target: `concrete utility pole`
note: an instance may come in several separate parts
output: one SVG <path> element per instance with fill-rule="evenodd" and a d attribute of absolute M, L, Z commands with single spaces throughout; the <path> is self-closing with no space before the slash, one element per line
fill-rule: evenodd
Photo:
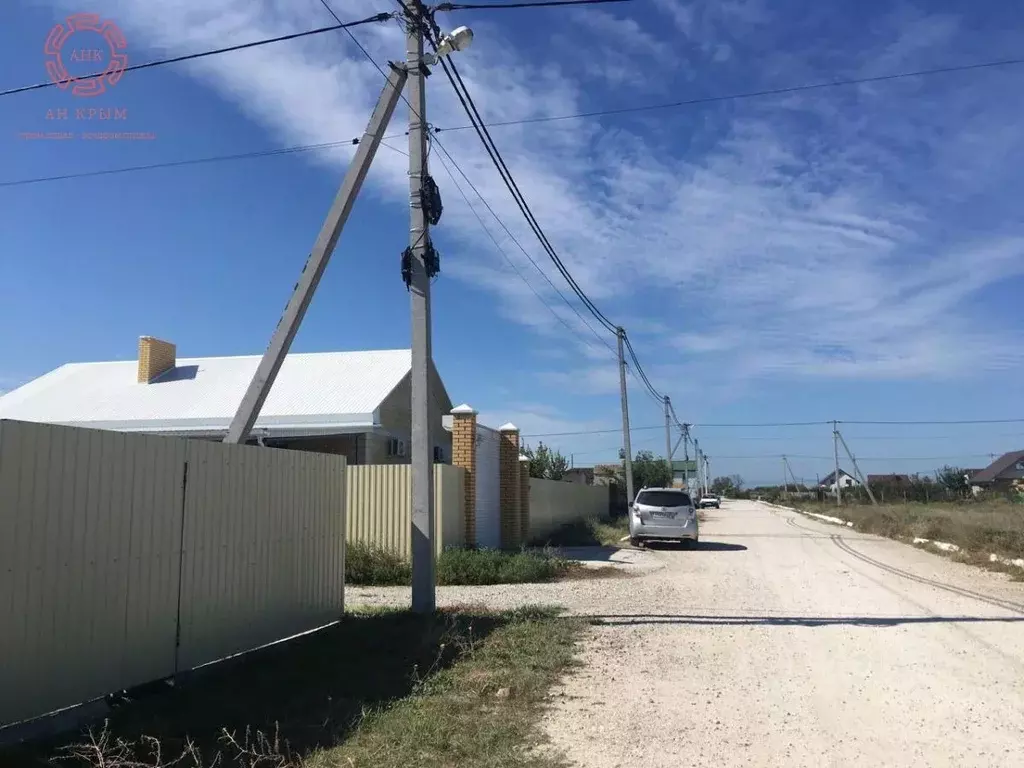
<path fill-rule="evenodd" d="M 620 393 L 623 429 L 623 440 L 624 444 L 627 506 L 632 505 L 635 499 L 633 483 L 632 462 L 627 393 L 626 376 L 626 365 L 624 355 L 624 342 L 625 332 L 622 327 L 617 327 L 617 345 L 620 379 Z"/>
<path fill-rule="evenodd" d="M 698 440 L 694 438 L 693 442 L 694 446 L 695 478 L 698 488 L 702 487 L 702 473 L 701 454 Z"/>
<path fill-rule="evenodd" d="M 424 47 L 424 26 L 428 23 L 420 0 L 405 0 L 407 35 L 406 67 L 408 72 L 409 125 L 410 253 L 406 263 L 411 304 L 412 358 L 411 389 L 412 581 L 412 610 L 418 613 L 431 613 L 435 610 L 434 513 L 433 443 L 431 433 L 431 370 L 432 366 L 430 280 L 427 263 L 428 249 L 434 259 L 426 213 L 427 147 Z"/>
<path fill-rule="evenodd" d="M 391 65 L 391 72 L 332 205 L 265 352 L 228 429 L 224 442 L 236 444 L 246 442 L 293 341 L 332 254 L 401 95 L 408 74 L 404 68 Z"/>
<path fill-rule="evenodd" d="M 670 409 L 670 398 L 666 394 L 664 397 L 665 423 L 666 455 L 666 462 L 668 466 L 670 480 L 668 484 L 672 485 L 673 474 L 672 469 L 672 452 Z"/>
<path fill-rule="evenodd" d="M 837 422 L 833 421 L 833 428 L 834 456 L 835 463 L 834 466 L 835 476 L 836 496 L 837 506 L 841 506 L 841 490 L 839 469 L 838 448 L 838 435 Z"/>
<path fill-rule="evenodd" d="M 787 461 L 785 456 L 782 456 L 783 479 L 784 481 L 784 494 L 788 496 L 788 489 L 787 466 Z"/>
<path fill-rule="evenodd" d="M 711 489 L 712 481 L 711 483 L 710 464 L 710 459 L 705 454 L 703 457 L 705 471 L 704 472 L 704 492 L 709 493 Z"/>

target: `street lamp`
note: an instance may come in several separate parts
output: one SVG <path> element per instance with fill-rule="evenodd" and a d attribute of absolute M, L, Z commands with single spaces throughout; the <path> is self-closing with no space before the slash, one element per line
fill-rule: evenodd
<path fill-rule="evenodd" d="M 441 36 L 435 53 L 428 53 L 423 56 L 424 63 L 431 65 L 437 64 L 440 59 L 449 55 L 453 52 L 465 50 L 471 45 L 474 35 L 472 30 L 466 26 L 460 26 L 449 33 Z"/>

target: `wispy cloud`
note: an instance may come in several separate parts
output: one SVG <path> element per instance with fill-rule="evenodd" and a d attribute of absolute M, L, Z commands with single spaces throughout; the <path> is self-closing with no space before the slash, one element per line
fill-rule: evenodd
<path fill-rule="evenodd" d="M 1024 272 L 1024 226 L 1017 211 L 1024 139 L 1014 128 L 1024 117 L 1016 73 L 996 71 L 828 91 L 604 121 L 579 121 L 495 129 L 494 136 L 543 226 L 583 288 L 624 327 L 662 331 L 661 341 L 644 340 L 641 355 L 671 348 L 678 364 L 707 359 L 733 377 L 929 378 L 1020 366 L 1023 361 L 1003 330 L 992 330 L 978 296 Z M 478 44 L 457 62 L 485 117 L 495 121 L 579 112 L 630 103 L 638 78 L 655 68 L 671 87 L 699 95 L 941 63 L 984 51 L 991 31 L 906 6 L 853 35 L 844 23 L 817 13 L 793 20 L 764 2 L 658 2 L 657 13 L 626 18 L 601 11 L 557 24 L 528 43 L 484 18 L 476 27 Z M 187 71 L 244 110 L 284 143 L 332 141 L 361 133 L 381 77 L 340 34 L 198 61 Z M 445 220 L 436 235 L 456 245 L 445 274 L 496 296 L 501 315 L 549 340 L 567 338 L 572 353 L 561 370 L 542 372 L 542 380 L 579 392 L 608 392 L 618 385 L 613 365 L 594 364 L 603 347 L 570 337 L 563 322 L 587 339 L 590 334 L 503 234 L 499 242 L 559 317 L 554 317 L 508 267 L 440 169 L 434 172 L 446 196 Z M 95 9 L 117 17 L 135 40 L 174 54 L 303 29 L 329 20 L 316 2 L 225 0 L 214 9 L 198 0 L 167 4 L 106 0 Z M 471 133 L 440 133 L 440 139 L 542 267 L 559 282 Z M 370 178 L 378 191 L 399 201 L 408 189 L 404 157 L 382 151 Z M 359 28 L 357 34 L 380 63 L 402 51 L 401 30 L 391 25 Z M 466 122 L 440 75 L 431 78 L 430 120 L 441 127 Z M 349 19 L 392 8 L 383 1 L 354 0 L 336 9 Z M 803 48 L 778 44 L 792 27 L 803 33 Z M 349 154 L 340 150 L 325 162 L 343 163 Z"/>

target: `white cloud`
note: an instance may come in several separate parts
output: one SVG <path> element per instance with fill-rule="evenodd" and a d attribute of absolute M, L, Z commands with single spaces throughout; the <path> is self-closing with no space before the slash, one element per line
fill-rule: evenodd
<path fill-rule="evenodd" d="M 983 321 L 984 308 L 971 303 L 982 290 L 1022 274 L 1024 235 L 1013 190 L 1022 162 L 1024 139 L 1017 130 L 1024 108 L 1004 96 L 1019 87 L 1010 74 L 994 71 L 945 80 L 912 81 L 729 104 L 713 109 L 651 113 L 640 120 L 574 121 L 494 128 L 493 135 L 539 220 L 578 282 L 616 323 L 668 337 L 639 351 L 646 364 L 670 377 L 688 362 L 707 358 L 735 377 L 922 378 L 1018 366 L 1022 357 Z M 492 121 L 559 115 L 636 102 L 620 89 L 603 90 L 609 82 L 629 83 L 655 60 L 663 67 L 675 57 L 680 81 L 734 69 L 749 40 L 779 36 L 781 20 L 761 2 L 657 2 L 687 38 L 683 46 L 660 27 L 664 17 L 621 19 L 600 10 L 551 33 L 574 44 L 526 48 L 487 18 L 476 24 L 477 44 L 456 61 L 483 115 Z M 200 60 L 187 69 L 287 144 L 333 141 L 362 133 L 381 79 L 341 32 L 325 36 Z M 435 236 L 455 246 L 443 273 L 497 296 L 500 314 L 551 341 L 564 338 L 576 353 L 562 370 L 543 373 L 543 381 L 579 392 L 606 393 L 618 387 L 614 366 L 604 363 L 605 347 L 569 337 L 565 322 L 587 340 L 592 335 L 544 282 L 514 244 L 480 211 L 513 262 L 553 308 L 553 315 L 495 251 L 445 174 L 435 166 L 434 174 L 446 197 L 445 218 Z M 330 21 L 316 2 L 226 0 L 213 9 L 198 0 L 169 4 L 107 0 L 95 9 L 118 19 L 132 40 L 176 54 L 303 29 Z M 770 75 L 775 85 L 926 63 L 956 43 L 975 49 L 979 41 L 953 18 L 907 13 L 887 15 L 872 33 L 848 42 L 853 52 L 807 49 L 806 61 L 780 53 L 746 75 L 752 88 Z M 562 285 L 471 132 L 442 132 L 439 138 L 556 285 Z M 408 190 L 404 157 L 382 151 L 370 179 L 379 194 L 400 204 Z M 429 120 L 442 127 L 466 123 L 439 71 L 430 80 Z M 379 63 L 403 50 L 401 31 L 394 25 L 360 27 L 356 33 Z M 390 3 L 354 0 L 336 9 L 346 19 L 390 9 Z M 835 61 L 841 52 L 844 66 L 820 72 L 814 63 Z M 668 348 L 676 355 L 669 365 L 649 356 Z M 709 81 L 699 93 L 739 90 Z M 340 150 L 325 161 L 342 163 L 349 152 Z M 597 52 L 581 66 L 579 49 Z"/>

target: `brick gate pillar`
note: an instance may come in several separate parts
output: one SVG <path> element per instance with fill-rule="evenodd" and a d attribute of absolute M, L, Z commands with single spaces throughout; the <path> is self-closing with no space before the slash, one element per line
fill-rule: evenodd
<path fill-rule="evenodd" d="M 476 546 L 476 472 L 477 454 L 476 443 L 477 411 L 465 403 L 451 410 L 453 418 L 452 443 L 452 465 L 464 468 L 464 508 L 465 512 L 464 525 L 465 547 L 472 547 Z"/>
<path fill-rule="evenodd" d="M 500 427 L 499 473 L 500 481 L 500 517 L 501 545 L 503 549 L 515 549 L 521 545 L 520 528 L 520 499 L 521 495 L 519 430 L 514 424 L 508 423 Z"/>
<path fill-rule="evenodd" d="M 520 455 L 519 460 L 520 490 L 520 539 L 524 544 L 529 542 L 530 520 L 530 474 L 529 470 L 530 462 L 529 457 Z"/>

